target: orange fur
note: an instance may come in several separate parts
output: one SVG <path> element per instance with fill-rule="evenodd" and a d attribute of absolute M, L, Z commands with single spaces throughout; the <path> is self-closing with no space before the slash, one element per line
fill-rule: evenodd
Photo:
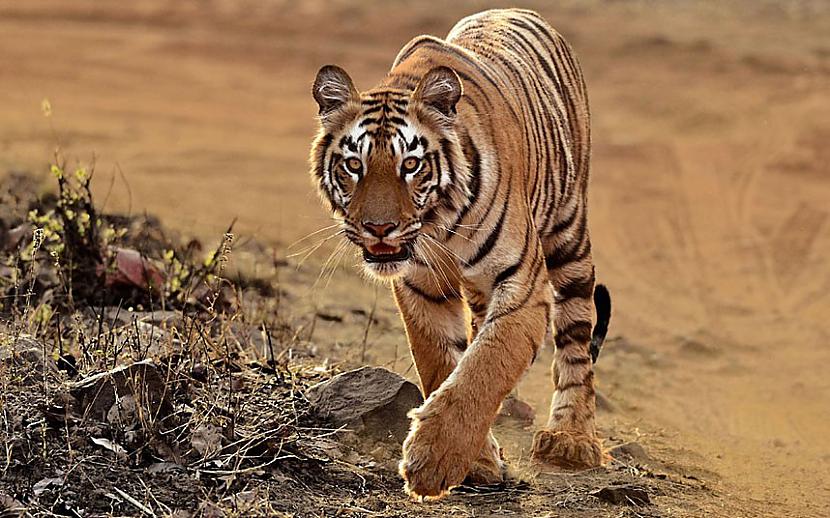
<path fill-rule="evenodd" d="M 426 401 L 411 413 L 411 431 L 404 444 L 400 470 L 408 492 L 415 497 L 439 497 L 466 478 L 479 483 L 501 480 L 503 467 L 498 445 L 489 431 L 499 407 L 531 363 L 552 324 L 555 332 L 554 399 L 548 423 L 534 438 L 535 459 L 568 468 L 592 467 L 603 462 L 595 432 L 593 374 L 589 350 L 594 272 L 586 223 L 590 135 L 587 99 L 581 73 L 567 43 L 535 13 L 521 10 L 492 10 L 463 19 L 444 40 L 428 36 L 417 37 L 401 50 L 389 74 L 378 87 L 359 94 L 344 70 L 331 66 L 322 68 L 312 89 L 321 114 L 321 129 L 311 149 L 311 172 L 325 201 L 342 220 L 346 236 L 364 251 L 367 270 L 392 283 Z M 467 306 L 472 315 L 473 333 L 468 322 Z"/>

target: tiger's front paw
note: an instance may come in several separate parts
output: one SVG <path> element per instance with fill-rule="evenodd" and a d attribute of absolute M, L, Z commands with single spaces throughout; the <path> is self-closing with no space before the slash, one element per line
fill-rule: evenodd
<path fill-rule="evenodd" d="M 562 468 L 576 470 L 587 469 L 600 466 L 606 457 L 602 450 L 600 442 L 594 436 L 581 432 L 564 430 L 558 431 L 543 429 L 536 432 L 533 442 L 532 457 L 537 462 Z"/>
<path fill-rule="evenodd" d="M 415 498 L 439 498 L 445 495 L 449 489 L 462 483 L 478 452 L 471 449 L 469 439 L 469 433 L 465 434 L 460 422 L 454 422 L 441 413 L 419 418 L 416 413 L 413 417 L 411 432 L 403 444 L 403 456 L 398 469 L 405 482 L 405 489 L 409 495 Z"/>

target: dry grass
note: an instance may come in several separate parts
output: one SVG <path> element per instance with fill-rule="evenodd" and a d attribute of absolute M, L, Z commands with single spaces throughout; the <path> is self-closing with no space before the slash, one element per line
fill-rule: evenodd
<path fill-rule="evenodd" d="M 100 216 L 95 212 L 87 177 L 80 175 L 73 186 L 59 173 L 57 203 L 49 199 L 16 205 L 27 210 L 9 217 L 10 227 L 27 229 L 14 243 L 4 242 L 1 317 L 0 409 L 2 493 L 37 515 L 82 515 L 104 513 L 172 514 L 178 509 L 192 511 L 226 503 L 231 508 L 240 507 L 235 495 L 254 478 L 302 465 L 304 470 L 328 460 L 317 446 L 318 438 L 332 433 L 310 416 L 303 390 L 331 373 L 304 359 L 302 342 L 280 315 L 278 302 L 222 277 L 235 237 L 229 229 L 215 250 L 199 262 L 188 252 L 192 245 L 177 249 L 157 226 L 158 239 L 149 241 L 146 226 L 124 219 Z M 115 246 L 132 246 L 146 254 L 162 252 L 150 264 L 164 273 L 164 285 L 108 285 L 106 276 L 118 267 L 110 253 Z M 172 488 L 155 480 L 169 472 L 186 473 Z M 140 236 L 129 233 L 135 227 L 143 228 Z M 248 498 L 248 507 L 263 505 Z"/>

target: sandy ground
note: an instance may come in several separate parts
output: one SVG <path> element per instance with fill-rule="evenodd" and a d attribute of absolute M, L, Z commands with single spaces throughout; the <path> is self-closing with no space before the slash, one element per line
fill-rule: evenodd
<path fill-rule="evenodd" d="M 598 365 L 599 388 L 616 406 L 600 416 L 600 430 L 637 439 L 651 451 L 715 486 L 736 515 L 823 516 L 830 515 L 830 325 L 830 268 L 826 259 L 830 251 L 830 8 L 825 2 L 594 2 L 524 3 L 545 15 L 572 43 L 585 69 L 595 118 L 591 226 L 599 279 L 610 286 L 616 307 L 610 341 Z M 452 5 L 400 2 L 240 2 L 232 1 L 106 3 L 53 1 L 0 3 L 0 170 L 43 171 L 57 143 L 72 160 L 96 158 L 99 195 L 111 210 L 155 212 L 170 226 L 201 237 L 217 236 L 237 216 L 239 232 L 275 246 L 281 257 L 296 240 L 329 223 L 310 187 L 305 164 L 315 111 L 308 89 L 318 66 L 334 61 L 350 71 L 359 87 L 367 88 L 381 77 L 401 45 L 419 33 L 445 34 L 457 19 L 491 4 L 458 1 Z M 366 284 L 349 265 L 314 284 L 329 247 L 325 246 L 300 269 L 280 274 L 298 316 L 314 305 L 324 317 L 314 321 L 314 331 L 334 358 L 360 359 L 365 317 L 377 299 L 376 322 L 369 331 L 366 359 L 413 375 L 401 332 L 387 293 Z M 553 353 L 543 353 L 519 390 L 543 414 L 550 397 L 547 371 Z M 515 458 L 526 453 L 531 433 L 522 431 L 507 447 Z M 48 120 L 40 111 L 42 99 L 49 98 L 54 111 Z"/>

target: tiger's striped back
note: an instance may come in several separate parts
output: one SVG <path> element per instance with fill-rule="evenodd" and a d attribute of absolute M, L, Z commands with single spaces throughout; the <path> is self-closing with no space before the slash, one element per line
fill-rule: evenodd
<path fill-rule="evenodd" d="M 493 143 L 482 137 L 481 147 L 494 146 L 493 154 L 516 150 L 510 160 L 520 162 L 518 169 L 526 178 L 525 187 L 539 234 L 543 236 L 567 230 L 575 220 L 585 195 L 588 178 L 590 149 L 590 116 L 586 90 L 581 70 L 569 45 L 542 17 L 532 11 L 515 9 L 500 9 L 487 11 L 461 19 L 443 41 L 430 36 L 422 36 L 413 40 L 401 50 L 383 84 L 411 90 L 422 72 L 438 64 L 448 64 L 458 72 L 464 84 L 465 94 L 461 102 L 469 105 L 475 123 L 494 132 Z M 463 139 L 468 157 L 473 157 L 482 151 L 469 148 L 473 141 Z M 468 123 L 467 130 L 475 133 Z"/>

